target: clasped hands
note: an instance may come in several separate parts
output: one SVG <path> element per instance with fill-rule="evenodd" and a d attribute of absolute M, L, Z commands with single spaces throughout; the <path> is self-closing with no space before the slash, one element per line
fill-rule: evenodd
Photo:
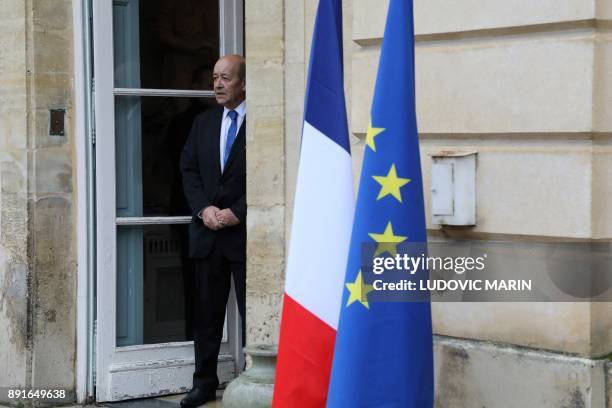
<path fill-rule="evenodd" d="M 212 230 L 218 230 L 239 224 L 240 221 L 235 215 L 229 208 L 223 209 L 222 210 L 217 207 L 213 206 L 209 206 L 204 209 L 202 213 L 202 219 L 205 226 Z"/>

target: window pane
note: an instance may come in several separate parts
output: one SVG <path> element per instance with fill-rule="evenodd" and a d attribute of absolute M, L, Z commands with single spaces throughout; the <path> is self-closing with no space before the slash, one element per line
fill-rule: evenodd
<path fill-rule="evenodd" d="M 153 225 L 149 226 L 118 226 L 117 236 L 117 346 L 124 346 L 193 340 L 193 328 L 191 314 L 194 291 L 194 280 L 193 261 L 187 257 L 188 234 L 187 225 Z"/>
<path fill-rule="evenodd" d="M 113 12 L 115 87 L 126 88 L 179 89 L 212 90 L 212 68 L 219 55 L 219 0 L 113 0 Z"/>
<path fill-rule="evenodd" d="M 117 217 L 165 216 L 182 216 L 191 215 L 183 192 L 182 179 L 179 166 L 180 156 L 195 117 L 217 103 L 212 99 L 198 98 L 144 97 L 119 96 L 115 98 L 116 177 Z"/>

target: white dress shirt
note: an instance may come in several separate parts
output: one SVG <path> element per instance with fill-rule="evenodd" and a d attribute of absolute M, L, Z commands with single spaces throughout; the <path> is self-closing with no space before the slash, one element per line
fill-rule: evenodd
<path fill-rule="evenodd" d="M 228 114 L 231 110 L 227 108 L 224 108 L 222 119 L 220 134 L 220 159 L 221 173 L 224 169 L 224 163 L 225 149 L 227 140 L 228 132 L 232 122 L 231 118 Z M 244 101 L 234 109 L 238 113 L 237 122 L 237 129 L 236 138 L 246 114 L 246 101 Z"/>

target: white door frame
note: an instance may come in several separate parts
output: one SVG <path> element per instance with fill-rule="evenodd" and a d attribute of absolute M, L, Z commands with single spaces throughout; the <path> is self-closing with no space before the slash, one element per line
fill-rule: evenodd
<path fill-rule="evenodd" d="M 87 179 L 92 177 L 91 166 L 87 161 L 87 154 L 92 138 L 114 138 L 113 50 L 111 41 L 99 41 L 90 49 L 91 38 L 112 38 L 112 28 L 100 21 L 112 21 L 112 0 L 74 0 L 73 5 L 75 88 L 75 136 L 77 183 L 77 256 L 78 260 L 77 319 L 77 343 L 76 382 L 78 403 L 93 400 L 95 387 L 97 401 L 106 401 L 150 396 L 160 392 L 167 393 L 185 391 L 185 377 L 190 385 L 193 371 L 193 342 L 185 342 L 123 347 L 103 347 L 111 339 L 115 342 L 115 296 L 116 216 L 114 207 L 115 193 L 114 162 L 115 158 L 114 143 L 97 143 L 95 155 L 99 173 L 107 176 L 95 178 L 95 190 L 108 200 L 97 200 L 95 204 L 98 243 L 92 255 L 87 245 L 93 246 L 89 237 L 93 226 L 88 224 L 88 215 L 93 213 L 93 203 L 88 203 Z M 232 53 L 243 54 L 243 4 L 241 0 L 220 0 L 221 55 Z M 90 51 L 95 61 L 110 61 L 110 69 L 96 69 L 96 90 L 93 100 L 89 100 L 90 90 L 90 74 L 89 69 Z M 240 357 L 230 362 L 237 374 L 243 367 L 241 343 L 235 341 L 230 346 L 234 355 Z M 94 266 L 97 271 L 97 292 L 113 294 L 108 297 L 97 296 L 97 322 L 93 321 L 93 286 Z M 152 388 L 147 374 L 152 372 L 161 380 L 152 393 L 137 391 Z M 90 128 L 92 105 L 111 107 L 110 109 L 96 109 L 95 116 L 97 125 L 94 134 Z M 234 327 L 228 328 L 231 333 L 240 333 L 240 320 L 234 317 Z M 89 27 L 89 7 L 93 7 L 93 27 Z M 105 328 L 103 332 L 95 333 L 95 326 Z M 237 316 L 235 307 L 228 312 Z M 113 174 L 105 173 L 109 166 Z M 103 203 L 113 202 L 112 207 Z"/>
<path fill-rule="evenodd" d="M 93 171 L 90 170 L 92 166 L 89 159 L 92 155 L 91 110 L 92 106 L 90 83 L 91 74 L 90 19 L 90 0 L 76 0 L 71 3 L 73 7 L 74 75 L 74 138 L 76 154 L 76 228 L 77 250 L 77 311 L 76 334 L 77 343 L 75 372 L 76 380 L 76 398 L 78 403 L 85 403 L 94 399 L 94 373 L 93 369 L 94 341 L 93 335 L 94 313 L 94 297 L 93 288 L 95 240 L 90 238 L 94 235 L 93 196 Z"/>

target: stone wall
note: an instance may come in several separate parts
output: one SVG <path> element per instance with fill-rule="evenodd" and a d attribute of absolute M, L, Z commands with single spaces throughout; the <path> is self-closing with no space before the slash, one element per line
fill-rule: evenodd
<path fill-rule="evenodd" d="M 249 115 L 247 134 L 247 200 L 249 207 L 248 225 L 247 274 L 247 338 L 249 343 L 275 343 L 278 337 L 282 295 L 284 286 L 285 260 L 289 237 L 303 115 L 304 92 L 312 31 L 314 20 L 317 1 L 250 0 L 245 3 L 245 45 L 247 60 L 247 95 Z M 345 47 L 352 47 L 350 32 L 352 7 L 346 1 L 343 8 Z M 345 78 L 350 78 L 350 53 L 345 53 Z M 360 143 L 358 137 L 351 137 L 352 144 Z M 350 106 L 350 95 L 347 91 L 347 106 Z M 355 160 L 355 165 L 359 166 L 359 160 Z"/>
<path fill-rule="evenodd" d="M 444 150 L 477 151 L 477 224 L 474 228 L 447 229 L 428 223 L 431 235 L 526 242 L 531 239 L 612 239 L 612 80 L 612 7 L 608 0 L 481 1 L 415 0 L 417 107 L 425 186 L 429 186 L 431 154 Z M 439 407 L 480 406 L 598 407 L 603 405 L 606 380 L 605 356 L 612 352 L 612 307 L 608 304 L 570 303 L 515 303 L 475 304 L 437 303 L 432 310 L 436 335 L 437 398 Z M 274 122 L 249 123 L 248 159 L 249 164 L 249 293 L 259 293 L 248 297 L 250 340 L 271 342 L 277 339 L 285 250 L 289 235 L 302 119 L 305 83 L 316 0 L 247 1 L 246 22 L 250 118 L 281 106 Z M 358 0 L 344 2 L 345 85 L 355 174 L 358 178 L 388 0 Z M 427 212 L 430 198 L 425 188 Z M 265 328 L 254 326 L 265 320 Z"/>
<path fill-rule="evenodd" d="M 64 388 L 74 392 L 75 384 L 76 323 L 75 202 L 73 163 L 73 59 L 72 4 L 70 0 L 1 0 L 0 5 L 0 199 L 0 333 L 0 386 Z M 66 136 L 49 136 L 49 109 L 66 109 Z"/>
<path fill-rule="evenodd" d="M 248 234 L 247 257 L 247 343 L 273 343 L 279 331 L 280 304 L 282 296 L 285 250 L 285 208 L 284 204 L 285 184 L 284 136 L 285 122 L 285 89 L 283 0 L 250 0 L 245 2 L 247 74 L 247 92 L 249 116 L 247 123 L 247 198 L 249 209 L 247 222 Z"/>

